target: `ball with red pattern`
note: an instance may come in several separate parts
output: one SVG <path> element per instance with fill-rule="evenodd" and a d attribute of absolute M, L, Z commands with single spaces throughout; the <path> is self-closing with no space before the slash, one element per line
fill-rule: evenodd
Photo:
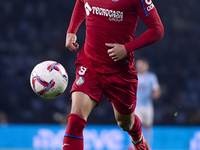
<path fill-rule="evenodd" d="M 30 79 L 30 83 L 33 90 L 36 94 L 43 98 L 50 99 L 54 98 L 58 96 L 64 92 L 68 84 L 68 75 L 64 67 L 59 63 L 55 61 L 52 61 L 48 60 L 50 61 L 45 61 L 40 63 L 35 66 L 31 73 Z"/>

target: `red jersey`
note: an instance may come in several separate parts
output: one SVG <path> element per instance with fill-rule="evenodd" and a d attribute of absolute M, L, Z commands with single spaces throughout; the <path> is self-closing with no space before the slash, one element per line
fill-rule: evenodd
<path fill-rule="evenodd" d="M 86 36 L 85 43 L 82 49 L 78 54 L 78 59 L 90 66 L 96 71 L 102 73 L 113 73 L 125 70 L 129 70 L 134 72 L 135 68 L 134 56 L 133 51 L 148 45 L 160 39 L 163 35 L 163 27 L 159 17 L 157 13 L 156 9 L 151 0 L 105 0 L 107 1 L 99 0 L 77 0 L 72 16 L 70 24 L 67 33 L 75 33 L 83 20 L 86 19 Z M 108 51 L 109 47 L 106 46 L 105 43 L 113 43 L 124 44 L 128 54 L 126 58 L 116 62 L 109 57 Z M 148 30 L 140 36 L 134 40 L 136 28 L 139 17 L 140 17 L 148 28 Z"/>

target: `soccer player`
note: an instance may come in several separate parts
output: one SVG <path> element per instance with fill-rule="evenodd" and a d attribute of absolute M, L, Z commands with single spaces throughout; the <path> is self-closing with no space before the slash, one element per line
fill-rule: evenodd
<path fill-rule="evenodd" d="M 63 150 L 83 150 L 83 130 L 86 125 L 88 116 L 93 108 L 99 104 L 103 94 L 107 100 L 111 102 L 113 107 L 116 120 L 118 125 L 131 136 L 134 147 L 138 150 L 151 150 L 143 137 L 140 119 L 134 113 L 136 102 L 137 80 L 137 72 L 135 69 L 134 56 L 133 51 L 149 45 L 159 40 L 164 35 L 164 29 L 162 23 L 155 7 L 151 0 L 109 0 L 105 1 L 99 0 L 77 0 L 72 14 L 70 24 L 67 31 L 66 40 L 66 47 L 74 53 L 79 47 L 76 34 L 77 30 L 82 22 L 86 19 L 86 36 L 85 43 L 82 49 L 78 54 L 76 64 L 76 78 L 71 90 L 72 95 L 71 97 L 72 101 L 71 112 L 68 118 L 68 123 L 63 142 Z M 134 37 L 137 24 L 139 17 L 140 17 L 148 29 L 148 30 L 135 39 Z"/>
<path fill-rule="evenodd" d="M 158 99 L 160 97 L 161 93 L 160 87 L 156 74 L 152 72 L 149 72 L 149 64 L 147 60 L 145 59 L 138 59 L 136 62 L 136 68 L 138 72 L 138 82 L 137 99 L 137 103 L 135 111 L 135 114 L 140 118 L 141 122 L 144 127 L 146 132 L 145 137 L 147 142 L 151 145 L 152 138 L 152 128 L 154 117 L 154 112 L 153 101 L 154 99 Z"/>

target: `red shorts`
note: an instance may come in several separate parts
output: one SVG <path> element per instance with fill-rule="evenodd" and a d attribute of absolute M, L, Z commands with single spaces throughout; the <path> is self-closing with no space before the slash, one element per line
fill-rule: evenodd
<path fill-rule="evenodd" d="M 121 72 L 112 74 L 101 74 L 97 72 L 94 71 L 86 65 L 79 61 L 77 61 L 76 64 L 77 69 L 76 72 L 76 78 L 73 84 L 72 88 L 70 92 L 79 91 L 85 93 L 95 100 L 99 103 L 101 101 L 103 93 L 107 100 L 112 102 L 115 108 L 119 113 L 127 115 L 132 113 L 134 111 L 136 104 L 136 98 L 137 84 L 138 82 L 136 73 L 125 72 Z"/>

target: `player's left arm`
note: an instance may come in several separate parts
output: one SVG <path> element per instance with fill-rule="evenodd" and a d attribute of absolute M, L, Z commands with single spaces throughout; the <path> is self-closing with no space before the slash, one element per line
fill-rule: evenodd
<path fill-rule="evenodd" d="M 107 52 L 108 52 L 110 58 L 114 60 L 114 61 L 118 61 L 126 57 L 127 56 L 127 52 L 124 45 L 123 44 L 113 43 L 105 43 L 106 46 L 110 47 Z"/>
<path fill-rule="evenodd" d="M 156 9 L 151 0 L 134 0 L 135 4 L 134 5 L 137 12 L 140 17 L 146 26 L 147 26 L 148 30 L 142 34 L 137 38 L 129 42 L 124 45 L 115 43 L 106 43 L 105 45 L 111 48 L 109 49 L 108 50 L 109 55 L 114 61 L 118 61 L 126 57 L 128 52 L 129 53 L 133 51 L 144 47 L 154 43 L 155 42 L 162 38 L 164 34 L 164 28 L 160 18 Z"/>
<path fill-rule="evenodd" d="M 126 51 L 129 53 L 135 50 L 137 50 L 146 46 L 150 45 L 159 40 L 163 37 L 164 33 L 164 28 L 161 20 L 156 9 L 151 0 L 137 0 L 136 9 L 137 12 L 144 23 L 147 26 L 148 30 L 143 33 L 138 37 L 130 42 L 125 44 Z"/>

